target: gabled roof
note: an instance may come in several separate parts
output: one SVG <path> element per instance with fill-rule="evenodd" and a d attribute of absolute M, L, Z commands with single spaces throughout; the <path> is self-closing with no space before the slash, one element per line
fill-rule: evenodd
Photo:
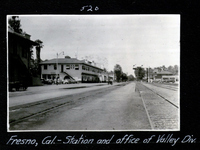
<path fill-rule="evenodd" d="M 171 75 L 174 74 L 168 71 L 162 71 L 157 73 L 158 74 L 167 74 Z"/>
<path fill-rule="evenodd" d="M 54 64 L 58 62 L 60 64 L 64 64 L 71 63 L 69 64 L 74 63 L 84 63 L 84 61 L 81 61 L 75 58 L 60 58 L 56 59 L 57 58 L 49 60 L 39 63 L 42 64 Z"/>
<path fill-rule="evenodd" d="M 96 68 L 103 70 L 103 69 L 100 68 L 87 63 L 83 60 L 79 60 L 75 58 L 60 58 L 56 59 L 57 58 L 49 60 L 39 63 L 42 64 L 57 64 L 55 63 L 62 64 L 83 64 Z"/>

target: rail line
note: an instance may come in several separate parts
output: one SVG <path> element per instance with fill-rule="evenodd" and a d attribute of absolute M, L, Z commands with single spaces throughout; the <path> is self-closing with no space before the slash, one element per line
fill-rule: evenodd
<path fill-rule="evenodd" d="M 102 89 L 94 90 L 93 90 L 88 93 L 89 92 L 84 93 L 80 93 L 76 94 L 63 96 L 61 97 L 53 98 L 41 101 L 23 105 L 15 106 L 9 108 L 9 121 L 10 127 L 14 126 L 14 125 L 29 119 L 46 113 L 50 112 L 59 108 L 62 107 L 69 105 L 71 107 L 73 107 L 73 103 L 74 104 L 81 100 L 81 101 L 85 99 L 90 98 L 99 94 L 106 93 L 108 93 L 113 90 L 117 88 L 119 88 L 119 86 L 110 86 Z M 29 112 L 27 111 L 30 110 L 33 112 L 31 114 L 25 112 Z"/>
<path fill-rule="evenodd" d="M 172 105 L 177 108 L 179 108 L 179 106 L 178 106 L 163 96 L 155 91 L 142 84 L 142 85 L 150 91 L 163 99 Z M 141 84 L 140 83 L 140 85 L 141 85 Z M 158 87 L 159 87 L 159 86 L 158 85 Z"/>
<path fill-rule="evenodd" d="M 169 85 L 157 84 L 153 83 L 153 85 L 159 87 L 172 90 L 175 91 L 179 90 L 177 89 L 179 88 L 175 85 Z"/>
<path fill-rule="evenodd" d="M 137 83 L 136 88 L 136 92 L 137 90 L 142 100 L 147 116 L 152 130 L 159 130 L 168 129 L 179 130 L 179 119 L 178 114 L 179 110 L 179 106 L 163 96 L 157 92 L 151 89 L 143 84 L 139 83 Z"/>

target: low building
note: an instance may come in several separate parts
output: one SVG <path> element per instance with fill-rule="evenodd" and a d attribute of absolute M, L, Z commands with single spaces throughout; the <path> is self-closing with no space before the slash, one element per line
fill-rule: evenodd
<path fill-rule="evenodd" d="M 162 77 L 165 76 L 171 76 L 174 74 L 168 71 L 162 71 L 160 72 L 156 72 L 154 76 L 154 81 L 162 81 Z"/>
<path fill-rule="evenodd" d="M 179 81 L 179 76 L 177 75 L 170 75 L 166 76 L 162 76 L 162 77 L 161 81 L 164 82 L 169 82 L 178 83 Z"/>
<path fill-rule="evenodd" d="M 71 58 L 68 56 L 64 57 L 66 58 L 57 58 L 45 61 L 40 63 L 41 69 L 41 78 L 46 79 L 50 79 L 54 80 L 55 78 L 59 77 L 60 80 L 71 79 L 75 80 L 79 82 L 102 82 L 107 80 L 107 76 L 103 70 L 103 69 L 100 68 L 94 65 L 96 63 L 92 63 L 88 61 L 83 60 L 79 60 L 75 58 Z"/>

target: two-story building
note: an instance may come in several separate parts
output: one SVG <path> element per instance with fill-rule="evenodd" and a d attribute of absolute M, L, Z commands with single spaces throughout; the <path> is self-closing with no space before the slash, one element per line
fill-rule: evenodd
<path fill-rule="evenodd" d="M 35 42 L 30 39 L 30 35 L 28 34 L 23 34 L 17 33 L 10 28 L 8 28 L 8 64 L 9 82 L 9 87 L 11 91 L 12 89 L 12 85 L 16 84 L 17 83 L 23 83 L 27 85 L 28 85 L 32 84 L 30 70 L 31 49 L 34 46 L 38 46 L 38 43 Z"/>
<path fill-rule="evenodd" d="M 98 82 L 107 81 L 108 76 L 107 76 L 101 68 L 96 66 L 90 62 L 83 60 L 79 60 L 75 58 L 71 58 L 68 56 L 64 57 L 66 58 L 57 58 L 45 61 L 40 63 L 41 67 L 41 78 L 46 79 L 50 79 L 54 80 L 55 78 L 59 77 L 60 80 L 71 79 L 75 80 L 79 82 Z"/>

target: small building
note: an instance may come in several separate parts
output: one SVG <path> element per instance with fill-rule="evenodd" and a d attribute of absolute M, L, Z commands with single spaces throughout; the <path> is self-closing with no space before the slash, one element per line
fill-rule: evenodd
<path fill-rule="evenodd" d="M 54 80 L 55 78 L 59 77 L 60 80 L 70 79 L 75 80 L 79 82 L 101 82 L 105 80 L 106 80 L 104 74 L 103 69 L 100 68 L 94 65 L 93 66 L 94 62 L 92 63 L 88 61 L 83 60 L 79 60 L 75 58 L 71 58 L 68 56 L 64 57 L 66 58 L 57 58 L 45 61 L 40 63 L 41 69 L 41 78 L 46 79 L 50 79 Z"/>
<path fill-rule="evenodd" d="M 179 78 L 178 75 L 171 75 L 167 76 L 162 76 L 161 82 L 162 81 L 163 82 L 167 82 L 178 83 L 179 82 Z"/>
<path fill-rule="evenodd" d="M 174 74 L 168 71 L 162 71 L 160 72 L 155 73 L 154 77 L 154 81 L 162 81 L 162 77 L 165 76 L 171 76 Z"/>

